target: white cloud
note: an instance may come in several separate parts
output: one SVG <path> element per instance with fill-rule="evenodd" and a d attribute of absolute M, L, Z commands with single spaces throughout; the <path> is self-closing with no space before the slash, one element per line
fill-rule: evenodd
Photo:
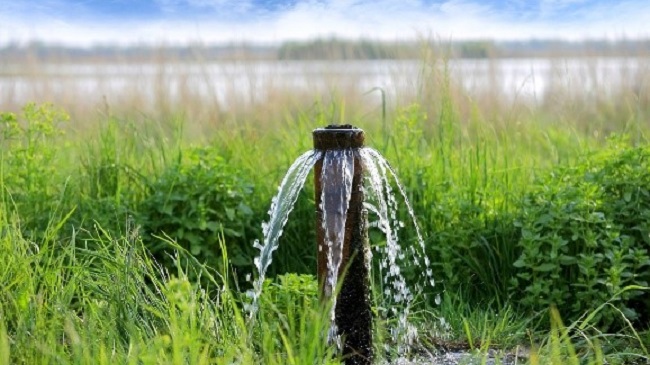
<path fill-rule="evenodd" d="M 251 0 L 156 0 L 172 15 L 176 8 L 186 6 L 222 13 L 229 10 L 232 14 L 249 14 L 249 17 L 238 17 L 230 21 L 223 16 L 178 19 L 172 16 L 150 21 L 130 21 L 100 22 L 87 18 L 77 19 L 73 16 L 52 10 L 60 0 L 44 0 L 39 2 L 40 10 L 32 8 L 34 15 L 25 11 L 28 1 L 4 2 L 0 6 L 0 46 L 12 40 L 25 41 L 32 39 L 82 45 L 98 43 L 181 43 L 190 41 L 215 42 L 241 41 L 245 40 L 269 42 L 291 39 L 303 39 L 333 35 L 350 38 L 364 37 L 378 39 L 414 39 L 423 34 L 448 39 L 502 39 L 557 38 L 574 39 L 624 36 L 634 38 L 650 36 L 647 26 L 650 22 L 650 9 L 642 4 L 647 0 L 630 0 L 614 3 L 598 3 L 586 0 L 541 0 L 534 6 L 523 0 L 508 0 L 500 6 L 478 0 L 446 0 L 428 4 L 420 0 L 314 0 L 302 1 L 279 12 L 262 12 L 253 10 Z"/>

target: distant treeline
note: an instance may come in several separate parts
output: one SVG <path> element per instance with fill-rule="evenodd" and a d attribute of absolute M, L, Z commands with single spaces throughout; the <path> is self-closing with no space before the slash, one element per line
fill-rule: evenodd
<path fill-rule="evenodd" d="M 239 44 L 218 45 L 214 46 L 198 44 L 190 44 L 182 46 L 168 45 L 147 45 L 117 46 L 105 45 L 89 47 L 73 47 L 49 44 L 41 42 L 33 42 L 26 45 L 11 44 L 0 49 L 0 60 L 15 61 L 29 60 L 66 61 L 111 61 L 148 62 L 161 60 L 170 61 L 192 61 L 234 59 L 268 59 L 277 58 L 277 46 L 270 46 Z"/>
<path fill-rule="evenodd" d="M 420 58 L 425 50 L 432 50 L 443 57 L 458 58 L 510 58 L 533 57 L 572 57 L 595 56 L 617 57 L 624 56 L 650 56 L 650 39 L 644 40 L 620 40 L 616 41 L 604 40 L 577 41 L 541 40 L 519 41 L 474 41 L 436 42 L 382 42 L 366 40 L 352 41 L 333 38 L 299 42 L 286 42 L 279 46 L 277 53 L 278 59 L 404 59 L 415 59 Z"/>
<path fill-rule="evenodd" d="M 381 42 L 366 40 L 352 41 L 333 38 L 331 39 L 317 39 L 312 41 L 296 42 L 285 42 L 277 49 L 277 58 L 285 60 L 318 59 L 333 59 L 337 60 L 358 59 L 372 60 L 379 59 L 390 59 L 417 58 L 421 48 L 416 44 L 412 42 Z"/>
<path fill-rule="evenodd" d="M 425 50 L 433 50 L 443 57 L 455 58 L 553 57 L 613 56 L 650 56 L 650 40 L 615 40 L 566 41 L 552 40 L 509 41 L 482 41 L 392 42 L 368 40 L 347 40 L 334 38 L 306 41 L 290 41 L 275 45 L 244 44 L 171 46 L 171 45 L 98 46 L 85 48 L 52 45 L 40 42 L 34 42 L 27 44 L 10 44 L 0 49 L 0 62 L 18 62 L 31 59 L 37 60 L 84 61 L 133 61 L 137 62 L 163 60 L 194 61 L 206 61 L 236 59 L 293 60 L 335 60 L 418 59 Z"/>

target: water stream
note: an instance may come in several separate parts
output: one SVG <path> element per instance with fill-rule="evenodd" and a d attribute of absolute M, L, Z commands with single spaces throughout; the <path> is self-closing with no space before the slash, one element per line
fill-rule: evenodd
<path fill-rule="evenodd" d="M 390 313 L 384 313 L 383 316 L 392 316 L 397 318 L 397 325 L 390 329 L 393 341 L 397 346 L 397 353 L 402 354 L 407 353 L 410 346 L 417 336 L 416 329 L 407 321 L 415 296 L 421 293 L 424 285 L 435 286 L 429 260 L 425 253 L 424 246 L 424 241 L 418 226 L 414 213 L 404 189 L 395 172 L 384 157 L 377 151 L 368 147 L 360 149 L 360 153 L 364 167 L 367 172 L 366 177 L 369 193 L 365 205 L 376 217 L 377 221 L 370 223 L 384 233 L 386 240 L 386 246 L 374 246 L 375 250 L 380 256 L 380 263 L 379 267 L 384 298 L 390 305 Z M 399 240 L 398 231 L 406 225 L 398 219 L 398 203 L 395 195 L 391 187 L 391 179 L 395 183 L 407 209 L 417 236 L 417 245 L 407 245 Z M 417 268 L 423 267 L 424 277 L 411 288 L 407 284 L 402 272 L 402 268 L 413 265 Z"/>
<path fill-rule="evenodd" d="M 352 191 L 352 183 L 354 172 L 354 154 L 352 149 L 345 149 L 341 150 L 329 150 L 325 151 L 322 170 L 328 172 L 321 175 L 321 185 L 322 189 L 321 198 L 322 224 L 327 250 L 327 274 L 324 286 L 325 296 L 332 299 L 332 306 L 330 312 L 330 328 L 328 334 L 328 340 L 336 343 L 338 348 L 342 348 L 335 320 L 336 296 L 332 295 L 337 286 L 340 268 L 343 256 L 343 248 L 347 215 Z M 319 250 L 324 249 L 320 245 Z"/>
<path fill-rule="evenodd" d="M 258 301 L 262 291 L 263 285 L 267 270 L 272 261 L 272 254 L 278 247 L 279 243 L 279 239 L 282 234 L 290 212 L 292 211 L 300 191 L 303 187 L 306 179 L 310 171 L 321 156 L 323 152 L 312 150 L 304 153 L 293 163 L 285 175 L 276 195 L 272 200 L 271 206 L 268 212 L 269 216 L 268 222 L 262 223 L 263 239 L 262 245 L 257 239 L 254 243 L 254 247 L 260 250 L 259 254 L 254 260 L 254 264 L 258 272 L 258 276 L 253 283 L 253 289 L 246 294 L 250 297 L 252 303 L 246 308 L 249 313 L 249 320 L 253 319 L 258 309 Z"/>
<path fill-rule="evenodd" d="M 330 316 L 331 324 L 328 338 L 339 344 L 335 319 L 336 297 L 331 295 L 337 285 L 342 257 L 346 220 L 352 189 L 355 156 L 359 157 L 365 172 L 363 189 L 366 197 L 364 207 L 370 212 L 371 226 L 380 230 L 385 237 L 385 243 L 373 246 L 375 253 L 379 256 L 380 284 L 385 302 L 382 308 L 386 308 L 381 315 L 385 318 L 396 318 L 395 325 L 390 328 L 392 344 L 400 355 L 406 354 L 417 336 L 416 328 L 407 322 L 414 299 L 420 295 L 425 286 L 435 286 L 429 260 L 425 253 L 424 240 L 417 224 L 414 212 L 403 187 L 400 183 L 395 172 L 383 156 L 374 149 L 365 147 L 326 151 L 312 150 L 299 157 L 289 169 L 280 186 L 278 193 L 273 199 L 269 213 L 269 221 L 263 224 L 263 243 L 255 242 L 254 246 L 260 250 L 259 256 L 254 259 L 258 274 L 249 296 L 253 299 L 249 309 L 250 318 L 254 319 L 266 271 L 272 260 L 272 253 L 277 249 L 283 228 L 310 171 L 319 159 L 323 158 L 323 170 L 328 172 L 321 175 L 322 194 L 321 199 L 322 221 L 327 249 L 327 275 L 323 292 L 333 300 Z M 396 187 L 416 233 L 416 243 L 401 241 L 398 234 L 405 225 L 399 218 L 399 205 L 392 185 Z M 423 273 L 412 288 L 408 286 L 402 269 L 414 265 Z"/>

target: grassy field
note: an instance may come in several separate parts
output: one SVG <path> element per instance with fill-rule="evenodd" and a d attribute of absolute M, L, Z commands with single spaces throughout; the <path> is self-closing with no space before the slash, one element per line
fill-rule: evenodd
<path fill-rule="evenodd" d="M 647 286 L 650 279 L 650 150 L 648 140 L 650 109 L 648 74 L 640 74 L 639 82 L 614 93 L 569 89 L 570 93 L 549 95 L 535 106 L 502 99 L 499 95 L 468 96 L 446 70 L 444 57 L 425 48 L 420 72 L 407 96 L 390 98 L 369 108 L 363 97 L 339 90 L 313 95 L 274 94 L 264 103 L 214 111 L 207 98 L 189 98 L 172 105 L 165 104 L 165 81 L 152 86 L 162 96 L 150 111 L 107 100 L 99 109 L 78 99 L 60 103 L 79 104 L 69 113 L 59 105 L 27 104 L 20 110 L 8 105 L 0 117 L 0 364 L 192 363 L 289 364 L 340 363 L 335 351 L 322 340 L 328 320 L 316 297 L 314 216 L 313 189 L 309 183 L 299 198 L 273 262 L 258 321 L 248 324 L 243 308 L 253 272 L 253 241 L 261 236 L 261 224 L 286 169 L 297 156 L 311 148 L 311 129 L 333 123 L 348 122 L 366 130 L 367 144 L 382 152 L 397 170 L 418 217 L 438 285 L 421 299 L 411 321 L 422 329 L 416 351 L 462 347 L 475 352 L 478 363 L 490 352 L 505 358 L 518 348 L 526 350 L 517 363 L 546 364 L 619 364 L 648 362 L 650 299 Z M 383 353 L 389 318 L 378 319 L 374 329 L 378 353 Z M 402 240 L 414 242 L 414 230 L 404 229 Z M 379 233 L 370 231 L 372 244 L 383 245 Z M 384 299 L 375 294 L 374 305 L 381 308 Z M 418 274 L 406 268 L 406 276 L 413 281 Z"/>

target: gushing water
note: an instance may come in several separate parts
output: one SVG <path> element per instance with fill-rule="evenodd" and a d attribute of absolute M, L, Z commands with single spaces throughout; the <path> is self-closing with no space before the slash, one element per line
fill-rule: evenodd
<path fill-rule="evenodd" d="M 327 274 L 324 286 L 324 294 L 333 301 L 330 313 L 330 329 L 328 333 L 328 340 L 336 343 L 340 349 L 341 345 L 335 320 L 336 296 L 332 296 L 337 285 L 342 258 L 346 221 L 352 190 L 352 181 L 354 173 L 354 158 L 352 149 L 345 149 L 341 150 L 327 150 L 324 157 L 322 170 L 328 172 L 321 175 L 321 185 L 322 189 L 321 198 L 322 225 L 327 256 Z M 319 247 L 320 251 L 324 247 Z"/>
<path fill-rule="evenodd" d="M 416 221 L 414 212 L 403 187 L 400 183 L 395 172 L 383 156 L 374 149 L 365 147 L 323 151 L 315 150 L 306 152 L 295 161 L 281 183 L 278 194 L 273 199 L 269 213 L 269 221 L 262 225 L 264 237 L 262 245 L 257 241 L 253 245 L 261 251 L 254 261 L 258 275 L 249 294 L 253 301 L 249 308 L 249 318 L 254 318 L 266 271 L 272 260 L 272 253 L 277 249 L 279 237 L 308 174 L 318 160 L 323 157 L 323 170 L 328 172 L 321 175 L 322 192 L 321 197 L 322 224 L 326 246 L 317 249 L 327 249 L 327 274 L 324 285 L 324 294 L 332 299 L 331 324 L 328 338 L 339 344 L 335 321 L 336 297 L 332 295 L 337 285 L 342 258 L 346 220 L 351 196 L 355 156 L 359 156 L 365 172 L 364 189 L 367 193 L 364 207 L 377 218 L 370 226 L 378 228 L 386 237 L 386 245 L 374 247 L 380 257 L 379 268 L 384 297 L 387 303 L 381 307 L 388 308 L 382 315 L 396 318 L 396 325 L 390 329 L 391 337 L 399 355 L 406 354 L 417 335 L 415 328 L 407 322 L 414 299 L 420 294 L 425 286 L 435 286 L 429 259 L 425 253 L 424 241 Z M 415 230 L 417 243 L 405 245 L 397 233 L 405 226 L 398 218 L 398 202 L 392 188 L 392 182 L 397 186 Z M 413 288 L 408 287 L 402 268 L 414 266 L 422 271 L 423 275 Z"/>
<path fill-rule="evenodd" d="M 369 187 L 369 195 L 365 205 L 367 209 L 376 215 L 377 220 L 373 225 L 383 232 L 386 238 L 386 246 L 375 246 L 375 250 L 380 254 L 381 259 L 379 267 L 382 280 L 384 299 L 390 303 L 390 313 L 384 313 L 385 316 L 391 315 L 397 317 L 397 325 L 390 329 L 392 338 L 397 347 L 398 354 L 405 354 L 417 336 L 416 329 L 407 321 L 414 297 L 422 291 L 423 285 L 435 286 L 429 259 L 425 253 L 424 241 L 416 221 L 415 215 L 407 196 L 395 172 L 384 157 L 378 152 L 371 148 L 361 148 L 360 153 L 362 162 L 366 171 L 366 183 Z M 398 218 L 398 205 L 390 183 L 391 177 L 400 192 L 414 226 L 417 238 L 417 245 L 404 246 L 399 240 L 398 231 L 405 226 Z M 423 264 L 424 282 L 418 282 L 412 290 L 408 287 L 401 268 L 412 265 L 419 269 Z"/>
<path fill-rule="evenodd" d="M 262 224 L 263 236 L 263 245 L 257 239 L 254 243 L 254 247 L 260 250 L 259 256 L 254 259 L 254 264 L 259 275 L 253 283 L 253 289 L 246 294 L 252 299 L 251 305 L 247 307 L 249 314 L 249 320 L 253 319 L 258 309 L 258 302 L 267 270 L 272 261 L 272 254 L 278 247 L 279 239 L 283 232 L 283 229 L 294 206 L 300 191 L 304 185 L 307 176 L 314 165 L 321 158 L 322 152 L 313 150 L 306 152 L 302 155 L 293 163 L 284 177 L 277 194 L 272 200 L 271 206 L 269 210 L 269 221 Z"/>

